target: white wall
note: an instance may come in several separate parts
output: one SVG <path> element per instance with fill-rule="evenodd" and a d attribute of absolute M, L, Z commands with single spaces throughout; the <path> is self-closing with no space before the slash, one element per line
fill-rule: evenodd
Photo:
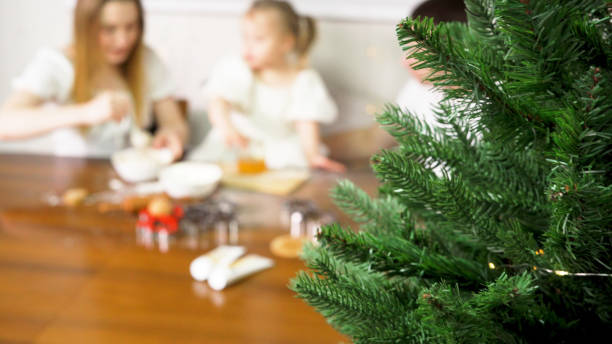
<path fill-rule="evenodd" d="M 0 99 L 4 99 L 10 90 L 10 82 L 12 78 L 19 74 L 40 47 L 52 47 L 61 46 L 70 40 L 71 32 L 71 12 L 64 6 L 64 2 L 60 0 L 0 0 Z"/>
<path fill-rule="evenodd" d="M 400 52 L 395 35 L 395 22 L 387 20 L 344 20 L 332 17 L 327 17 L 319 20 L 320 37 L 313 51 L 313 64 L 322 74 L 341 109 L 341 118 L 339 123 L 327 129 L 328 132 L 348 128 L 362 127 L 372 122 L 372 111 L 394 99 L 401 85 L 409 76 L 400 64 Z M 179 94 L 188 99 L 196 119 L 202 116 L 203 103 L 199 93 L 199 89 L 213 65 L 220 57 L 240 50 L 239 15 L 235 13 L 208 13 L 204 11 L 164 11 L 151 5 L 147 17 L 146 41 L 159 53 L 169 66 L 179 86 Z M 70 1 L 62 0 L 0 0 L 0 54 L 2 59 L 0 65 L 0 99 L 4 99 L 10 92 L 10 80 L 21 72 L 25 65 L 40 47 L 62 47 L 70 41 L 72 19 Z"/>

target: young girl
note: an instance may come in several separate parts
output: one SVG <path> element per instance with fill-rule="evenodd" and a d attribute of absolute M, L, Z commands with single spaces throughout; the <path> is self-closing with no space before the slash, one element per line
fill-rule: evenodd
<path fill-rule="evenodd" d="M 243 56 L 224 61 L 215 68 L 206 86 L 206 91 L 209 101 L 209 116 L 213 129 L 201 145 L 191 153 L 190 158 L 198 160 L 221 161 L 232 156 L 232 149 L 236 150 L 260 147 L 268 168 L 297 167 L 314 167 L 339 172 L 345 169 L 343 165 L 327 158 L 323 153 L 320 141 L 319 124 L 332 122 L 336 118 L 337 109 L 318 73 L 308 67 L 307 56 L 315 37 L 315 24 L 312 18 L 299 16 L 286 1 L 261 0 L 254 2 L 243 18 Z"/>
<path fill-rule="evenodd" d="M 431 126 L 440 126 L 435 115 L 434 110 L 443 99 L 443 93 L 435 88 L 430 82 L 426 80 L 431 71 L 427 68 L 416 70 L 411 67 L 419 61 L 414 58 L 405 55 L 403 59 L 403 64 L 409 71 L 412 77 L 405 84 L 401 90 L 397 98 L 397 102 L 400 107 L 409 109 L 414 114 Z M 432 18 L 435 24 L 450 22 L 467 22 L 466 8 L 463 0 L 427 0 L 420 4 L 411 14 L 411 18 L 424 17 Z"/>
<path fill-rule="evenodd" d="M 107 156 L 126 145 L 130 133 L 137 133 L 151 124 L 150 112 L 154 110 L 159 128 L 153 141 L 153 146 L 170 148 L 176 160 L 181 156 L 188 132 L 177 103 L 172 98 L 166 69 L 155 53 L 143 44 L 144 14 L 140 0 L 79 0 L 76 5 L 74 17 L 74 40 L 72 45 L 62 50 L 48 49 L 41 50 L 36 57 L 13 83 L 14 92 L 4 103 L 0 109 L 0 140 L 19 140 L 36 137 L 36 152 L 75 156 Z"/>

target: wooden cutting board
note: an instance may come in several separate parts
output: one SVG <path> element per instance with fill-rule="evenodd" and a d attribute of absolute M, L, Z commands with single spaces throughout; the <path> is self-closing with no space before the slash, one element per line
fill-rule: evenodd
<path fill-rule="evenodd" d="M 306 169 L 288 169 L 270 170 L 256 174 L 239 174 L 235 167 L 225 166 L 221 166 L 224 173 L 221 182 L 223 186 L 242 189 L 281 196 L 286 196 L 290 194 L 310 178 L 310 172 Z"/>

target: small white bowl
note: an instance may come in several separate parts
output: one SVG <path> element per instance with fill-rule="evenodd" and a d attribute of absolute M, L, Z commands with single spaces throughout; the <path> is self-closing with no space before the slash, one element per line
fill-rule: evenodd
<path fill-rule="evenodd" d="M 220 167 L 214 164 L 199 162 L 181 162 L 172 165 L 162 170 L 159 175 L 159 180 L 164 189 L 169 196 L 175 198 L 202 198 L 207 196 L 212 193 L 221 179 L 222 175 L 222 171 Z"/>
<path fill-rule="evenodd" d="M 111 161 L 112 165 L 121 178 L 130 183 L 137 183 L 152 180 L 157 178 L 160 171 L 172 162 L 172 152 L 166 149 L 140 148 L 131 148 L 114 153 L 111 157 Z"/>

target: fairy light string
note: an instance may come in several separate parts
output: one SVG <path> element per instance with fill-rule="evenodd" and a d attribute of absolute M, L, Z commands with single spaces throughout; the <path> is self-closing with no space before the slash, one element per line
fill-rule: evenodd
<path fill-rule="evenodd" d="M 582 277 L 612 277 L 612 274 L 608 273 L 600 273 L 580 272 L 574 273 L 562 270 L 556 270 L 545 268 L 539 267 L 534 265 L 532 267 L 533 271 L 540 271 L 551 274 L 554 274 L 561 277 L 567 276 Z M 489 262 L 488 265 L 489 269 L 494 270 L 498 268 L 525 268 L 530 266 L 529 264 L 513 265 L 504 265 L 496 266 L 493 262 Z M 544 252 L 541 248 L 535 251 L 535 255 L 544 255 Z"/>

